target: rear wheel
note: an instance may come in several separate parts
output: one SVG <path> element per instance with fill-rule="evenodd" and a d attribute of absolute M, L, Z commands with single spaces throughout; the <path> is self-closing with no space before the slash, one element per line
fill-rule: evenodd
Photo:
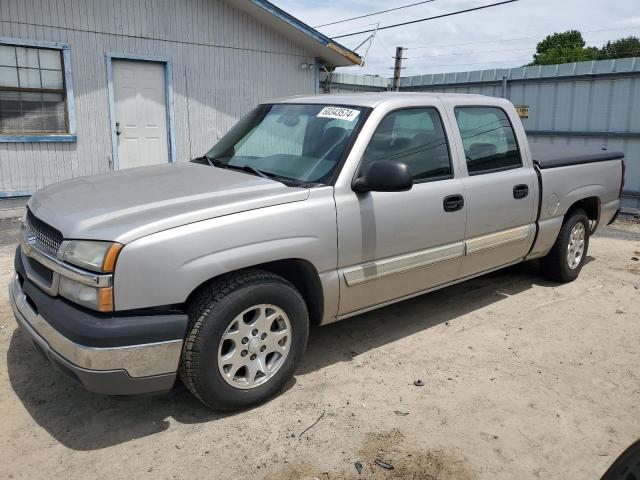
<path fill-rule="evenodd" d="M 277 394 L 293 374 L 306 347 L 308 335 L 308 315 L 305 303 L 298 291 L 283 278 L 265 271 L 249 270 L 227 276 L 215 281 L 197 295 L 191 303 L 189 310 L 191 325 L 183 348 L 180 374 L 182 381 L 191 392 L 205 404 L 216 410 L 230 411 L 248 408 L 263 402 Z"/>
<path fill-rule="evenodd" d="M 584 264 L 588 250 L 589 238 L 589 220 L 584 210 L 579 209 L 574 211 L 565 220 L 561 228 L 555 243 L 550 252 L 541 261 L 542 270 L 552 280 L 563 283 L 570 282 L 577 278 Z"/>

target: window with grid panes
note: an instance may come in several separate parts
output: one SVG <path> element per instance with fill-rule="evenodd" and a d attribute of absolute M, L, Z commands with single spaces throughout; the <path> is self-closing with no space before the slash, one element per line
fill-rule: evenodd
<path fill-rule="evenodd" d="M 14 45 L 0 44 L 0 135 L 56 134 L 69 133 L 66 106 L 63 57 L 61 50 L 56 49 L 29 47 Z"/>

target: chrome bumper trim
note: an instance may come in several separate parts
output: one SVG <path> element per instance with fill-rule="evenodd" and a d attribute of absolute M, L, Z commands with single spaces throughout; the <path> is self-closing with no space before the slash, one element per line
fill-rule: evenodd
<path fill-rule="evenodd" d="M 112 285 L 112 275 L 108 274 L 96 274 L 81 269 L 67 263 L 38 248 L 33 239 L 28 236 L 24 222 L 21 227 L 21 248 L 23 253 L 28 257 L 32 258 L 54 272 L 65 277 L 80 283 L 94 287 L 108 287 Z M 64 252 L 64 241 L 60 251 Z"/>
<path fill-rule="evenodd" d="M 9 295 L 12 308 L 17 322 L 28 331 L 31 336 L 41 343 L 45 343 L 57 354 L 78 367 L 90 370 L 125 370 L 130 377 L 144 377 L 167 374 L 177 372 L 183 341 L 179 340 L 119 347 L 101 348 L 83 346 L 71 341 L 57 331 L 41 316 L 35 313 L 29 305 L 16 275 L 9 286 Z"/>

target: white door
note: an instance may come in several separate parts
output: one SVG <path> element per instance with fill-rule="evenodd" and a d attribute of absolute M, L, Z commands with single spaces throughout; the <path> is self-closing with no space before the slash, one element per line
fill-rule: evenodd
<path fill-rule="evenodd" d="M 113 84 L 115 100 L 116 120 L 115 128 L 117 137 L 119 168 L 126 168 L 165 163 L 169 161 L 168 155 L 165 68 L 164 64 L 155 62 L 119 60 L 114 59 L 112 64 L 113 72 Z"/>

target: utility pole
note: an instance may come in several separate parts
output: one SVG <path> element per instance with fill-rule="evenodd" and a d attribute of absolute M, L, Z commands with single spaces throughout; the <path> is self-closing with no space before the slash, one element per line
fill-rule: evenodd
<path fill-rule="evenodd" d="M 395 63 L 394 70 L 393 91 L 400 91 L 400 84 L 401 70 L 403 69 L 402 64 L 404 47 L 397 47 L 396 50 Z"/>

